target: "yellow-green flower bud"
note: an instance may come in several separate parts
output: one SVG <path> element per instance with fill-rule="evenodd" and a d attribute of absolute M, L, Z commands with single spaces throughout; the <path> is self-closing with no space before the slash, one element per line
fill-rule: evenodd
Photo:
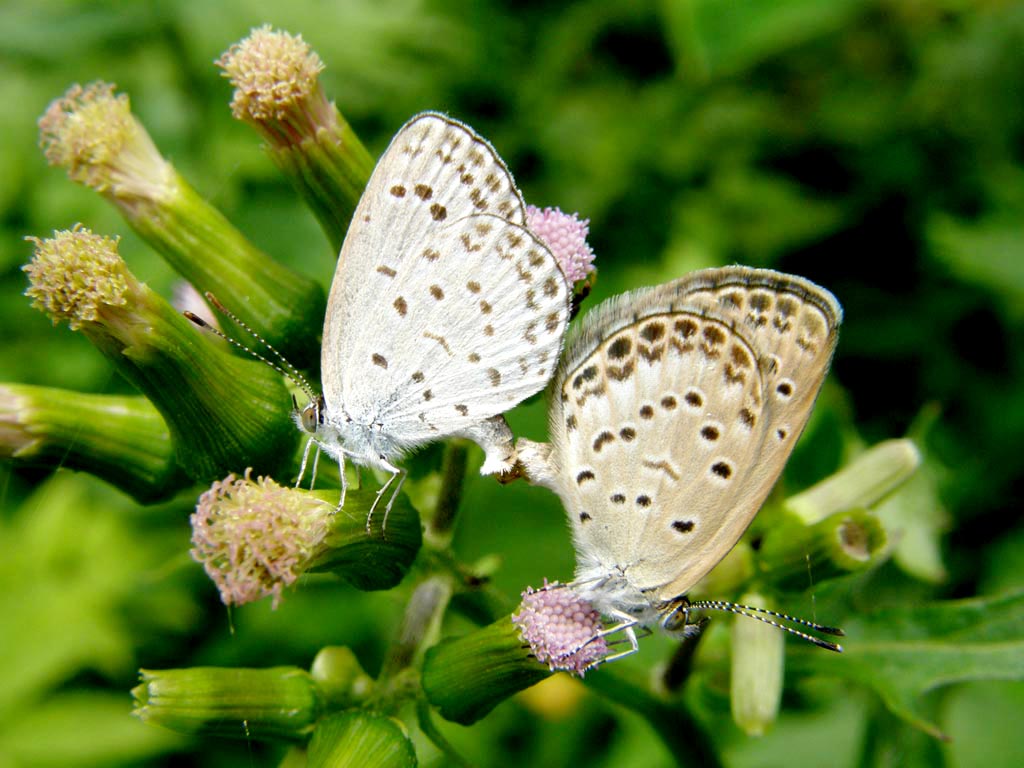
<path fill-rule="evenodd" d="M 356 705 L 367 700 L 373 689 L 374 681 L 363 669 L 351 648 L 340 646 L 329 646 L 321 649 L 314 659 L 310 672 L 323 696 L 326 705 L 332 709 L 339 709 Z"/>
<path fill-rule="evenodd" d="M 63 97 L 53 101 L 39 121 L 41 147 L 51 165 L 65 167 L 72 179 L 93 188 L 117 206 L 128 222 L 168 263 L 199 290 L 211 293 L 299 368 L 317 364 L 319 357 L 318 335 L 321 329 L 325 303 L 322 287 L 312 280 L 282 266 L 256 248 L 186 182 L 156 148 L 143 126 L 132 114 L 127 95 L 115 95 L 113 85 L 99 81 L 84 87 L 74 84 Z"/>
<path fill-rule="evenodd" d="M 783 686 L 785 655 L 785 633 L 772 625 L 743 616 L 734 616 L 732 629 L 731 688 L 731 708 L 734 721 L 748 735 L 759 736 L 777 719 Z M 740 602 L 749 605 L 763 604 L 766 600 L 759 593 L 743 594 Z"/>
<path fill-rule="evenodd" d="M 335 106 L 324 94 L 319 78 L 324 63 L 300 36 L 293 36 L 265 25 L 252 31 L 248 37 L 230 47 L 217 62 L 235 88 L 231 105 L 234 116 L 254 126 L 267 141 L 270 157 L 287 176 L 314 213 L 335 249 L 340 250 L 350 220 L 374 165 L 374 161 Z"/>
<path fill-rule="evenodd" d="M 251 465 L 269 472 L 289 462 L 298 436 L 290 417 L 289 396 L 280 376 L 265 364 L 237 357 L 211 341 L 165 301 L 129 272 L 117 251 L 117 240 L 93 234 L 80 226 L 73 230 L 56 232 L 52 239 L 29 238 L 35 245 L 35 256 L 25 268 L 31 283 L 25 294 L 56 323 L 63 320 L 87 336 L 121 373 L 149 398 L 166 422 L 173 440 L 177 462 L 193 480 L 209 480 L 237 467 Z"/>
<path fill-rule="evenodd" d="M 278 667 L 265 669 L 199 667 L 186 669 L 158 670 L 140 670 L 141 683 L 132 692 L 135 703 L 133 713 L 144 721 L 183 733 L 196 733 L 246 739 L 301 739 L 309 734 L 321 712 L 321 703 L 315 683 L 309 673 L 294 667 Z"/>

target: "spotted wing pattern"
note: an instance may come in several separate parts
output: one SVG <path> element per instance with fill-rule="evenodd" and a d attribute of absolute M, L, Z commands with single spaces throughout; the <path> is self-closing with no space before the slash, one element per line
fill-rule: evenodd
<path fill-rule="evenodd" d="M 805 424 L 829 366 L 842 311 L 831 294 L 805 280 L 770 271 L 734 267 L 698 272 L 679 281 L 625 295 L 604 304 L 586 317 L 583 329 L 568 346 L 556 380 L 551 415 L 552 449 L 551 460 L 569 513 L 579 557 L 609 574 L 624 574 L 631 585 L 663 601 L 680 596 L 722 559 L 743 533 L 778 478 Z"/>
<path fill-rule="evenodd" d="M 401 443 L 411 445 L 458 432 L 506 410 L 545 386 L 555 369 L 568 317 L 570 288 L 549 249 L 526 229 L 524 204 L 508 170 L 491 146 L 468 127 L 439 114 L 427 113 L 414 118 L 397 134 L 381 159 L 356 210 L 338 262 L 324 331 L 322 361 L 325 399 L 329 408 L 343 404 L 347 414 L 361 423 L 378 424 Z"/>

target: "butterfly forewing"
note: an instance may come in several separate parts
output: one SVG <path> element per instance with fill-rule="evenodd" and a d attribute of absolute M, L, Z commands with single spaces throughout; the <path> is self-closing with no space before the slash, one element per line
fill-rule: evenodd
<path fill-rule="evenodd" d="M 775 482 L 806 420 L 831 358 L 840 312 L 832 296 L 805 281 L 763 270 L 730 268 L 701 272 L 671 284 L 630 294 L 596 309 L 567 351 L 555 386 L 560 396 L 552 412 L 554 463 L 563 468 L 563 497 L 568 501 L 578 550 L 611 571 L 627 572 L 630 583 L 664 601 L 682 595 L 734 546 Z"/>
<path fill-rule="evenodd" d="M 488 143 L 464 126 L 441 115 L 427 114 L 414 119 L 398 133 L 380 161 L 357 208 L 339 258 L 324 331 L 322 367 L 326 402 L 342 403 L 353 418 L 379 422 L 409 442 L 438 438 L 501 412 L 543 387 L 555 365 L 568 315 L 568 286 L 552 254 L 526 228 L 523 202 L 506 167 Z"/>

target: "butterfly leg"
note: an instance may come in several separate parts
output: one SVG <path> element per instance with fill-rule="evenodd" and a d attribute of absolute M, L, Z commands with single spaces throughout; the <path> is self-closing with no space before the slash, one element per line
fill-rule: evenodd
<path fill-rule="evenodd" d="M 621 611 L 616 611 L 608 615 L 620 621 L 618 624 L 600 631 L 594 638 L 607 636 L 623 632 L 630 645 L 629 649 L 604 658 L 603 662 L 613 661 L 634 654 L 638 649 L 638 638 L 635 629 L 639 622 L 637 618 Z"/>
<path fill-rule="evenodd" d="M 407 475 L 405 471 L 384 461 L 383 468 L 392 473 L 387 480 L 377 491 L 375 499 L 367 516 L 366 525 L 367 534 L 371 532 L 371 528 L 372 516 L 382 497 L 386 490 L 394 483 L 397 477 L 397 483 L 385 507 L 384 515 L 384 519 L 382 523 L 382 534 L 386 531 L 387 519 L 395 500 L 403 485 Z"/>
<path fill-rule="evenodd" d="M 295 485 L 296 488 L 300 487 L 303 478 L 305 474 L 306 469 L 311 448 L 314 440 L 311 437 L 307 442 L 305 446 L 301 463 Z"/>
<path fill-rule="evenodd" d="M 347 489 L 347 480 L 345 470 L 345 465 L 344 452 L 341 450 L 338 454 L 338 460 L 341 489 L 340 500 L 338 506 L 338 511 L 344 506 Z"/>
<path fill-rule="evenodd" d="M 626 650 L 599 658 L 586 666 L 588 670 L 601 664 L 627 657 L 637 652 L 639 646 L 637 633 L 638 619 L 623 612 L 616 612 L 610 615 L 614 618 L 619 619 L 619 623 L 613 626 L 602 630 L 581 646 L 579 650 L 598 639 L 622 632 L 629 643 L 630 647 Z M 640 631 L 646 634 L 651 633 L 644 627 L 640 627 Z"/>
<path fill-rule="evenodd" d="M 315 450 L 313 462 L 310 485 L 310 490 L 314 489 L 318 469 L 319 459 L 321 455 L 321 449 L 318 443 Z"/>
<path fill-rule="evenodd" d="M 480 471 L 482 475 L 497 474 L 504 474 L 512 471 L 516 462 L 516 450 L 514 444 L 514 437 L 503 416 L 499 415 L 485 420 L 455 434 L 455 436 L 467 438 L 478 444 L 485 451 L 485 460 Z"/>

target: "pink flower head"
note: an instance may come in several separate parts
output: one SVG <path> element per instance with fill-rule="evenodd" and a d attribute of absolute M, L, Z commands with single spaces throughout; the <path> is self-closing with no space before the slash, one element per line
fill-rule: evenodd
<path fill-rule="evenodd" d="M 589 219 L 580 220 L 577 213 L 569 215 L 556 208 L 547 207 L 542 210 L 532 205 L 527 205 L 527 227 L 546 244 L 556 258 L 568 282 L 572 285 L 585 278 L 593 269 L 594 252 L 586 240 L 589 233 Z"/>
<path fill-rule="evenodd" d="M 571 589 L 556 582 L 549 585 L 545 582 L 545 586 L 538 590 L 530 588 L 523 592 L 519 612 L 512 616 L 513 623 L 519 628 L 524 641 L 528 643 L 534 656 L 553 670 L 570 671 L 582 677 L 587 669 L 599 663 L 607 654 L 609 649 L 603 637 L 599 635 L 603 627 L 598 612 Z"/>
<path fill-rule="evenodd" d="M 269 478 L 251 479 L 248 469 L 243 479 L 230 474 L 202 494 L 190 519 L 193 530 L 191 557 L 202 565 L 210 578 L 215 582 L 226 605 L 240 605 L 271 595 L 276 609 L 284 587 L 291 585 L 309 566 L 327 532 L 327 525 L 334 507 L 296 489 L 280 486 Z"/>

